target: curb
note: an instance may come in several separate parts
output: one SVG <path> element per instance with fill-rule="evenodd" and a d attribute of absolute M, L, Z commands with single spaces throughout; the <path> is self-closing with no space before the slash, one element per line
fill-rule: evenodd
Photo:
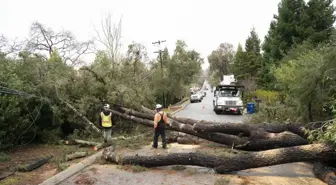
<path fill-rule="evenodd" d="M 190 104 L 190 100 L 189 102 L 184 104 L 184 105 L 181 106 L 183 107 L 169 114 L 172 115 L 173 115 L 183 110 L 184 110 L 185 107 Z"/>
<path fill-rule="evenodd" d="M 63 181 L 67 179 L 85 168 L 90 165 L 94 163 L 97 159 L 101 157 L 104 150 L 101 150 L 95 154 L 72 166 L 61 172 L 55 175 L 41 183 L 38 185 L 53 185 L 58 184 Z"/>

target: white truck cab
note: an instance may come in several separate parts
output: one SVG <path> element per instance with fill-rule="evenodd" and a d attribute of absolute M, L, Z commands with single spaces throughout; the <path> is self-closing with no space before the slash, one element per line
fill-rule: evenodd
<path fill-rule="evenodd" d="M 234 85 L 236 81 L 232 81 L 232 78 L 230 74 L 231 79 L 226 81 L 226 83 L 230 83 L 231 84 L 227 84 L 221 83 L 220 85 L 216 86 L 214 90 L 213 109 L 217 115 L 218 114 L 225 112 L 229 112 L 234 113 L 241 115 L 242 115 L 243 111 L 244 108 L 242 99 L 243 95 L 244 86 L 236 85 Z M 232 82 L 227 82 L 230 81 Z"/>

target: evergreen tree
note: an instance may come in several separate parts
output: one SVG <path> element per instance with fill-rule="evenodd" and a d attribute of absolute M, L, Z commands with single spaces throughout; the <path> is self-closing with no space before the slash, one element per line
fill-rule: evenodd
<path fill-rule="evenodd" d="M 253 27 L 248 38 L 246 39 L 245 44 L 245 51 L 247 52 L 251 52 L 257 54 L 255 55 L 260 55 L 260 50 L 261 50 L 260 46 L 261 42 L 259 38 L 257 33 L 256 32 L 255 28 Z"/>
<path fill-rule="evenodd" d="M 237 49 L 237 52 L 235 54 L 233 68 L 233 72 L 237 80 L 240 80 L 244 78 L 244 67 L 245 54 L 243 50 L 242 46 L 239 42 Z"/>
<path fill-rule="evenodd" d="M 310 41 L 315 45 L 319 43 L 323 42 L 329 39 L 334 29 L 333 25 L 335 21 L 335 16 L 334 14 L 335 8 L 332 3 L 332 0 L 311 0 L 307 3 L 306 14 L 306 34 Z"/>

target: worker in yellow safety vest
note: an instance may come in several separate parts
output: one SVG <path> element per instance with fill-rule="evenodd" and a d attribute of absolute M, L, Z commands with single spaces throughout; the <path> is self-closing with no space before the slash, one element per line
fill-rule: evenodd
<path fill-rule="evenodd" d="M 100 112 L 99 121 L 100 125 L 102 128 L 104 141 L 105 143 L 111 140 L 112 128 L 112 111 L 111 113 L 108 109 L 110 108 L 109 104 L 105 104 L 103 109 L 104 110 Z"/>

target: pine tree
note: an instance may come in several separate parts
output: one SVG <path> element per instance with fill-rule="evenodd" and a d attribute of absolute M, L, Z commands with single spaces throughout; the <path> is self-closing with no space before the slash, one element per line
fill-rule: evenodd
<path fill-rule="evenodd" d="M 236 53 L 235 54 L 233 68 L 233 72 L 235 76 L 236 79 L 239 80 L 243 79 L 244 77 L 245 70 L 244 69 L 245 65 L 244 67 L 245 54 L 243 50 L 242 46 L 239 42 Z"/>
<path fill-rule="evenodd" d="M 245 51 L 247 52 L 251 52 L 257 54 L 255 55 L 260 55 L 260 50 L 261 50 L 260 46 L 261 42 L 259 38 L 257 33 L 256 32 L 255 28 L 253 27 L 251 30 L 250 34 L 246 41 L 245 42 Z"/>
<path fill-rule="evenodd" d="M 311 0 L 307 3 L 306 14 L 306 34 L 310 41 L 315 45 L 319 43 L 323 42 L 329 39 L 334 29 L 333 25 L 335 21 L 335 17 L 334 12 L 335 12 L 335 8 L 332 3 L 332 0 Z"/>

